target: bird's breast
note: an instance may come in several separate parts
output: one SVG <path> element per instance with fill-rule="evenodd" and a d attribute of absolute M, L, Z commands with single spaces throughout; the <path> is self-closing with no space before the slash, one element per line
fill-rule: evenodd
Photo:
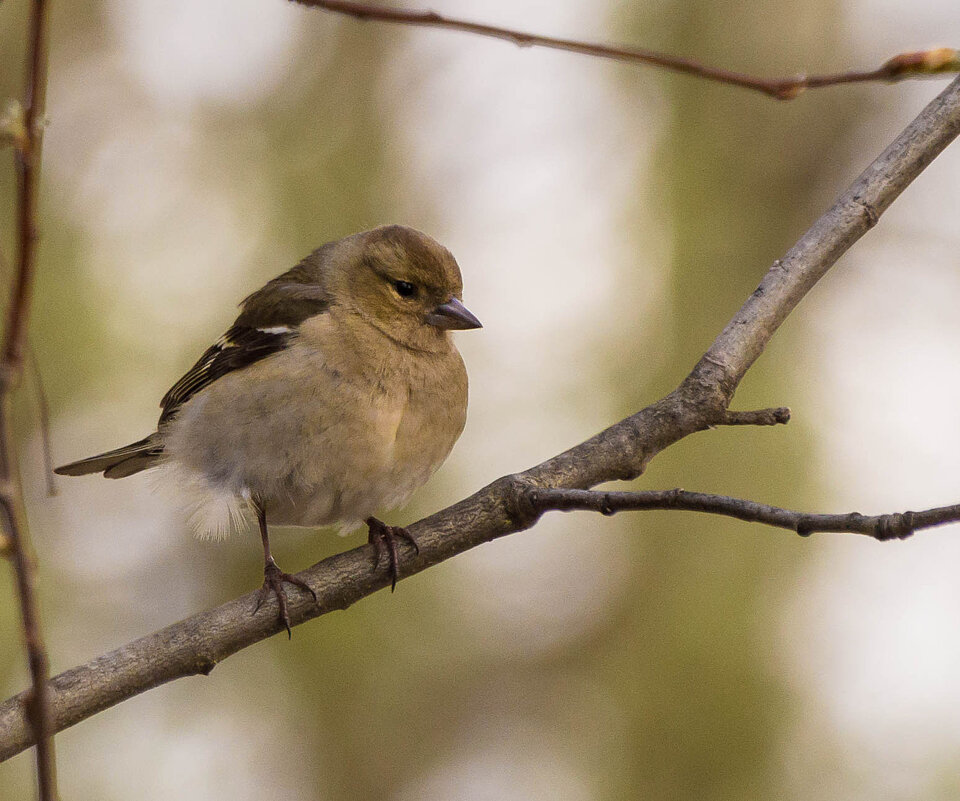
<path fill-rule="evenodd" d="M 376 354 L 345 348 L 340 342 L 295 341 L 289 348 L 246 368 L 226 375 L 188 401 L 163 433 L 168 461 L 182 465 L 203 478 L 212 493 L 250 494 L 263 500 L 270 523 L 313 526 L 344 522 L 348 525 L 404 503 L 444 461 L 462 430 L 466 415 L 467 387 L 465 369 L 457 351 L 428 355 L 388 350 Z"/>
<path fill-rule="evenodd" d="M 303 488 L 304 492 L 295 494 L 290 522 L 302 525 L 318 525 L 336 520 L 352 522 L 401 505 L 441 466 L 462 431 L 465 422 L 467 394 L 465 370 L 458 354 L 454 350 L 450 358 L 424 357 L 407 353 L 393 354 L 394 358 L 366 363 L 366 369 L 352 372 L 345 366 L 339 370 L 336 409 L 320 401 L 314 410 L 306 410 L 295 478 L 290 483 Z M 314 394 L 319 400 L 325 393 L 320 389 Z"/>

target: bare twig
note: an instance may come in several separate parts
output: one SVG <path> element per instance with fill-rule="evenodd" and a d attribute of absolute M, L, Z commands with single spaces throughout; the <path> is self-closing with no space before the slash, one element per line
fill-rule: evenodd
<path fill-rule="evenodd" d="M 28 342 L 27 347 L 27 360 L 32 378 L 35 393 L 43 456 L 44 469 L 47 487 L 47 497 L 53 497 L 57 495 L 57 489 L 52 450 L 49 403 L 38 359 L 34 348 Z"/>
<path fill-rule="evenodd" d="M 623 511 L 666 510 L 682 510 L 721 515 L 791 530 L 805 537 L 817 532 L 852 533 L 864 534 L 880 541 L 906 538 L 920 530 L 960 521 L 960 504 L 924 510 L 866 516 L 859 513 L 835 514 L 818 514 L 798 512 L 738 498 L 676 489 L 663 491 L 607 492 L 574 489 L 530 488 L 524 500 L 538 515 L 548 511 L 565 511 L 586 510 L 608 515 Z"/>
<path fill-rule="evenodd" d="M 900 193 L 960 132 L 960 82 L 957 78 L 897 138 L 764 277 L 760 290 L 752 294 L 680 386 L 666 397 L 569 450 L 521 474 L 503 477 L 466 499 L 408 527 L 421 548 L 417 556 L 405 545 L 401 573 L 410 576 L 485 542 L 528 528 L 541 514 L 529 500 L 531 493 L 547 488 L 584 489 L 609 480 L 637 477 L 655 455 L 679 440 L 722 420 L 739 382 L 791 310 L 855 241 L 865 234 Z M 58 731 L 137 694 L 180 677 L 208 673 L 225 657 L 282 629 L 272 600 L 260 614 L 250 615 L 257 593 L 250 593 L 210 611 L 198 614 L 55 677 L 50 683 Z M 389 572 L 372 568 L 372 545 L 330 557 L 297 575 L 315 589 L 320 605 L 301 592 L 290 599 L 289 614 L 294 625 L 336 609 L 343 609 L 391 583 Z M 21 751 L 33 742 L 21 695 L 0 704 L 0 761 Z"/>
<path fill-rule="evenodd" d="M 53 801 L 57 798 L 52 715 L 49 687 L 49 664 L 41 629 L 35 586 L 35 569 L 27 541 L 26 525 L 10 420 L 10 394 L 20 380 L 36 257 L 37 231 L 37 202 L 41 148 L 41 129 L 46 83 L 46 0 L 32 0 L 29 22 L 29 41 L 23 104 L 19 109 L 19 124 L 12 124 L 18 190 L 17 213 L 17 264 L 7 314 L 0 364 L 0 507 L 6 535 L 6 549 L 15 569 L 17 589 L 32 686 L 21 700 L 37 747 L 36 760 L 40 801 Z"/>
<path fill-rule="evenodd" d="M 52 448 L 49 403 L 38 358 L 35 349 L 28 341 L 26 345 L 27 355 L 27 364 L 33 381 L 41 439 L 43 460 L 47 486 L 47 497 L 53 497 L 57 495 L 56 477 L 54 471 L 53 455 Z M 9 265 L 0 249 L 0 278 L 7 278 Z"/>
<path fill-rule="evenodd" d="M 19 372 L 32 291 L 37 237 L 37 202 L 46 80 L 46 0 L 33 0 L 30 18 L 28 61 L 25 78 L 24 101 L 22 109 L 22 133 L 15 148 L 18 178 L 18 249 L 17 270 L 10 304 L 8 308 L 3 349 L 3 364 Z"/>
<path fill-rule="evenodd" d="M 536 34 L 444 16 L 432 11 L 405 10 L 344 0 L 293 0 L 300 4 L 361 19 L 446 29 L 506 40 L 522 47 L 538 46 L 626 62 L 654 66 L 697 77 L 760 92 L 779 100 L 791 100 L 808 89 L 844 84 L 885 81 L 893 82 L 905 79 L 960 71 L 960 52 L 952 48 L 942 47 L 896 55 L 876 69 L 829 74 L 768 79 L 706 65 L 694 60 L 640 48 L 607 45 Z"/>

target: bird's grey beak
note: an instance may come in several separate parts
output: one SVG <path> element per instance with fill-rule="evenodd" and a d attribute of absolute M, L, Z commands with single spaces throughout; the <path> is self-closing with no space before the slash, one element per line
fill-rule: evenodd
<path fill-rule="evenodd" d="M 482 328 L 481 322 L 457 298 L 452 298 L 437 307 L 425 317 L 427 323 L 441 329 L 449 329 L 464 330 Z"/>

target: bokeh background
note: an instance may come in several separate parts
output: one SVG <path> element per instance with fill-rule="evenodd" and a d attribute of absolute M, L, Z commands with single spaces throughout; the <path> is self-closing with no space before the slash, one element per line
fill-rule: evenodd
<path fill-rule="evenodd" d="M 427 230 L 459 257 L 467 302 L 487 327 L 458 337 L 473 382 L 469 425 L 447 465 L 394 521 L 407 522 L 574 444 L 674 387 L 775 259 L 942 86 L 941 82 L 820 90 L 787 104 L 701 81 L 458 34 L 360 23 L 273 0 L 55 2 L 53 6 L 40 268 L 31 338 L 52 404 L 54 457 L 61 463 L 134 440 L 153 429 L 159 396 L 232 321 L 237 301 L 324 241 L 389 221 Z M 899 544 L 823 535 L 802 541 L 783 532 L 699 515 L 550 515 L 534 530 L 494 542 L 355 605 L 237 654 L 206 677 L 178 681 L 107 711 L 57 737 L 63 797 L 73 799 L 396 799 L 400 801 L 527 799 L 954 799 L 960 792 L 960 528 L 947 527 Z M 658 458 L 636 487 L 702 489 L 812 510 L 881 512 L 954 503 L 960 494 L 958 201 L 960 148 L 952 146 L 801 305 L 744 382 L 735 407 L 791 405 L 795 418 L 787 428 L 717 430 L 692 437 Z M 260 584 L 259 546 L 253 534 L 221 543 L 197 541 L 148 478 L 58 480 L 58 496 L 46 497 L 33 390 L 24 388 L 18 407 L 22 462 L 53 669 L 57 672 Z M 776 75 L 871 66 L 902 50 L 960 43 L 960 16 L 951 0 L 743 0 L 561 0 L 442 0 L 435 11 L 562 36 L 630 42 L 745 70 Z M 5 698 L 27 685 L 10 573 L 0 572 L 0 689 Z M 26 0 L 0 4 L 0 97 L 19 96 Z M 293 529 L 273 539 L 280 564 L 295 570 L 360 541 Z M 0 800 L 31 797 L 31 754 L 0 764 Z M 0 161 L 2 253 L 12 256 L 12 166 Z"/>

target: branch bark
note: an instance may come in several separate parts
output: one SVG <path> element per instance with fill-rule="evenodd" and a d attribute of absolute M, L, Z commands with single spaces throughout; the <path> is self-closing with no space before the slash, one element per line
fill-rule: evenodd
<path fill-rule="evenodd" d="M 30 552 L 10 416 L 10 395 L 20 381 L 36 259 L 37 231 L 37 206 L 46 80 L 46 49 L 47 7 L 44 0 L 33 0 L 30 11 L 28 49 L 23 102 L 13 139 L 17 178 L 17 266 L 7 312 L 0 366 L 0 508 L 6 540 L 4 549 L 14 566 L 17 593 L 32 685 L 21 701 L 33 742 L 37 744 L 36 760 L 40 801 L 54 801 L 57 797 L 53 735 L 54 729 L 49 680 L 49 662 L 42 632 L 36 593 L 35 564 Z"/>
<path fill-rule="evenodd" d="M 843 514 L 825 514 L 805 513 L 731 497 L 679 489 L 635 492 L 601 492 L 588 490 L 547 488 L 528 490 L 524 500 L 538 517 L 548 511 L 592 511 L 611 516 L 619 511 L 684 510 L 732 517 L 749 522 L 756 522 L 793 531 L 801 536 L 809 536 L 817 532 L 854 533 L 866 535 L 878 540 L 905 539 L 919 530 L 960 521 L 960 504 L 914 512 L 910 511 L 869 516 L 855 512 Z"/>
<path fill-rule="evenodd" d="M 956 79 L 918 116 L 784 256 L 773 264 L 758 286 L 682 383 L 669 395 L 584 442 L 520 474 L 502 477 L 473 495 L 409 527 L 421 547 L 417 556 L 405 545 L 402 575 L 413 575 L 475 546 L 533 526 L 541 512 L 529 501 L 531 492 L 588 488 L 610 480 L 636 478 L 659 452 L 690 434 L 717 425 L 741 422 L 777 422 L 772 412 L 730 412 L 727 408 L 739 383 L 784 319 L 849 247 L 872 227 L 897 196 L 960 132 L 960 79 Z M 137 694 L 182 676 L 210 673 L 220 660 L 282 629 L 272 600 L 257 615 L 251 615 L 256 593 L 250 593 L 210 611 L 200 613 L 57 676 L 49 683 L 58 731 Z M 298 574 L 317 592 L 319 609 L 301 592 L 291 598 L 289 612 L 294 625 L 331 611 L 345 608 L 391 583 L 387 571 L 373 568 L 373 548 L 369 545 L 331 557 Z M 22 750 L 33 742 L 22 693 L 0 705 L 0 761 Z"/>
<path fill-rule="evenodd" d="M 510 41 L 521 47 L 537 46 L 625 62 L 653 66 L 725 84 L 756 91 L 779 100 L 790 100 L 809 89 L 853 83 L 876 82 L 894 82 L 908 78 L 960 71 L 960 51 L 945 47 L 899 54 L 889 59 L 876 69 L 829 74 L 768 79 L 706 65 L 694 60 L 645 49 L 601 44 L 536 34 L 444 16 L 432 11 L 404 10 L 346 0 L 293 0 L 300 4 L 360 19 L 446 29 Z"/>

